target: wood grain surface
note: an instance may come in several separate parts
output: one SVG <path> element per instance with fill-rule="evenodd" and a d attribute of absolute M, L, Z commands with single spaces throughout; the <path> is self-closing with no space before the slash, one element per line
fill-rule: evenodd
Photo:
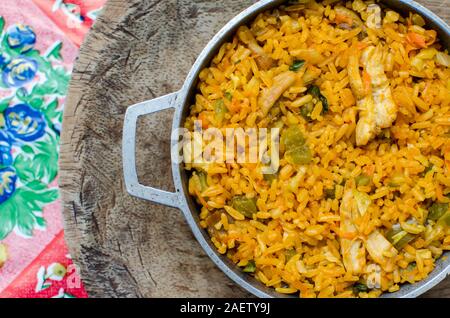
<path fill-rule="evenodd" d="M 209 259 L 194 238 L 180 211 L 128 196 L 123 183 L 121 151 L 122 126 L 125 110 L 129 105 L 178 90 L 198 54 L 217 31 L 232 17 L 256 1 L 230 0 L 215 1 L 205 0 L 109 0 L 81 49 L 74 71 L 65 108 L 61 142 L 60 177 L 66 240 L 75 263 L 79 266 L 84 284 L 90 297 L 250 297 L 247 293 L 226 277 Z M 138 123 L 137 150 L 137 163 L 140 183 L 172 191 L 169 144 L 172 112 L 165 111 L 154 115 L 141 118 Z M 419 1 L 446 20 L 450 20 L 448 1 Z M 428 293 L 424 297 L 450 297 L 450 279 L 448 279 Z"/>

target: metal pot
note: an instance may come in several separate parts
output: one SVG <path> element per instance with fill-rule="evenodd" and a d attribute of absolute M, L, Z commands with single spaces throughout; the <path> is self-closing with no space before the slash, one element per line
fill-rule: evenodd
<path fill-rule="evenodd" d="M 279 294 L 272 289 L 265 286 L 254 278 L 244 273 L 224 255 L 219 254 L 210 240 L 208 233 L 199 226 L 198 206 L 188 192 L 188 176 L 181 165 L 172 161 L 172 173 L 176 192 L 169 192 L 143 185 L 138 182 L 135 155 L 135 143 L 136 123 L 139 116 L 149 114 L 170 108 L 175 108 L 172 129 L 182 127 L 189 110 L 189 106 L 194 95 L 199 73 L 203 68 L 207 66 L 220 47 L 222 43 L 231 38 L 239 26 L 248 23 L 260 13 L 278 6 L 285 0 L 261 0 L 236 16 L 221 29 L 206 46 L 199 56 L 189 73 L 180 91 L 130 106 L 126 112 L 123 131 L 123 163 L 124 177 L 127 190 L 131 195 L 157 203 L 180 209 L 183 213 L 196 238 L 204 250 L 216 265 L 230 278 L 236 283 L 254 295 L 260 297 L 293 297 Z M 411 0 L 385 0 L 381 2 L 400 12 L 406 13 L 410 11 L 419 13 L 427 21 L 427 25 L 437 31 L 441 41 L 448 49 L 450 42 L 450 29 L 448 25 L 429 10 Z M 436 263 L 436 267 L 426 280 L 413 284 L 405 284 L 398 292 L 382 294 L 382 297 L 416 297 L 428 290 L 444 279 L 450 273 L 450 258 L 441 257 Z M 176 149 L 176 140 L 171 141 L 172 157 Z M 444 254 L 449 257 L 450 252 Z"/>

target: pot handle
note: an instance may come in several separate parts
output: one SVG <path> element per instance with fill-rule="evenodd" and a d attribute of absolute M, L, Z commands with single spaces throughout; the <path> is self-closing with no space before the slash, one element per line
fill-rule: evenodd
<path fill-rule="evenodd" d="M 175 108 L 175 101 L 178 93 L 176 92 L 150 100 L 133 105 L 127 108 L 125 115 L 123 130 L 122 149 L 123 170 L 125 183 L 128 193 L 134 196 L 167 206 L 176 207 L 180 207 L 180 198 L 177 192 L 169 192 L 140 184 L 138 180 L 136 168 L 136 127 L 138 116 L 149 114 L 170 108 Z"/>

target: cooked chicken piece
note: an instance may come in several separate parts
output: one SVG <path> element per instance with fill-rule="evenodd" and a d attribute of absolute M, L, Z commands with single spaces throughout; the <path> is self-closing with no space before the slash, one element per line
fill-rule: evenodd
<path fill-rule="evenodd" d="M 244 27 L 239 28 L 238 33 L 239 38 L 243 43 L 247 45 L 252 52 L 257 55 L 256 60 L 258 67 L 263 70 L 267 70 L 274 66 L 275 60 L 271 58 L 257 42 L 250 30 L 246 26 L 242 26 Z"/>
<path fill-rule="evenodd" d="M 356 142 L 357 146 L 366 145 L 371 139 L 375 137 L 379 130 L 376 125 L 376 121 L 375 106 L 373 98 L 369 95 L 358 101 L 358 107 L 360 110 L 359 115 L 359 119 L 355 130 Z"/>
<path fill-rule="evenodd" d="M 266 115 L 270 109 L 280 97 L 289 87 L 293 85 L 296 79 L 296 73 L 290 71 L 286 71 L 274 77 L 273 84 L 270 88 L 266 88 L 262 93 L 259 99 L 259 104 L 263 115 Z"/>
<path fill-rule="evenodd" d="M 350 54 L 347 67 L 347 71 L 350 85 L 354 94 L 357 99 L 361 99 L 365 97 L 366 93 L 364 89 L 363 82 L 360 74 L 359 65 L 360 56 L 359 52 L 356 48 L 352 48 Z"/>
<path fill-rule="evenodd" d="M 367 74 L 370 79 L 370 90 L 365 86 L 360 74 L 359 65 L 359 55 L 355 50 L 351 52 L 347 68 L 348 75 L 351 88 L 358 100 L 358 108 L 360 109 L 359 118 L 356 129 L 356 145 L 361 146 L 366 145 L 383 128 L 390 127 L 395 120 L 397 115 L 397 107 L 394 102 L 388 80 L 384 72 L 384 64 L 382 63 L 383 53 L 381 47 L 368 46 L 362 53 L 361 61 Z"/>
<path fill-rule="evenodd" d="M 375 115 L 376 125 L 380 128 L 386 128 L 390 127 L 397 117 L 397 106 L 394 102 L 388 80 L 384 72 L 384 64 L 382 63 L 383 55 L 382 48 L 379 46 L 375 48 L 374 46 L 368 46 L 363 52 L 362 57 L 362 61 L 366 71 L 370 77 L 373 98 L 375 103 Z"/>
<path fill-rule="evenodd" d="M 348 236 L 356 236 L 353 238 L 341 238 L 340 243 L 344 266 L 348 272 L 356 274 L 363 272 L 366 260 L 365 255 L 365 249 L 362 240 L 356 237 L 358 232 L 354 223 L 353 220 L 357 213 L 358 213 L 352 190 L 347 190 L 344 194 L 340 208 L 340 230 L 343 235 Z"/>
<path fill-rule="evenodd" d="M 377 263 L 381 265 L 384 270 L 389 272 L 393 270 L 394 260 L 397 254 L 397 251 L 393 245 L 379 232 L 376 230 L 368 236 L 368 237 L 365 243 L 366 248 L 372 259 Z"/>

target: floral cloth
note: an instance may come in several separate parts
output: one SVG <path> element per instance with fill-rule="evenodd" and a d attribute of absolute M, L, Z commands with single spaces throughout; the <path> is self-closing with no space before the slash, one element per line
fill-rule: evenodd
<path fill-rule="evenodd" d="M 3 252 L 0 261 L 0 297 L 87 297 L 64 243 L 59 196 L 57 185 L 59 142 L 63 108 L 73 62 L 83 38 L 106 0 L 11 0 L 0 2 L 0 248 Z"/>

